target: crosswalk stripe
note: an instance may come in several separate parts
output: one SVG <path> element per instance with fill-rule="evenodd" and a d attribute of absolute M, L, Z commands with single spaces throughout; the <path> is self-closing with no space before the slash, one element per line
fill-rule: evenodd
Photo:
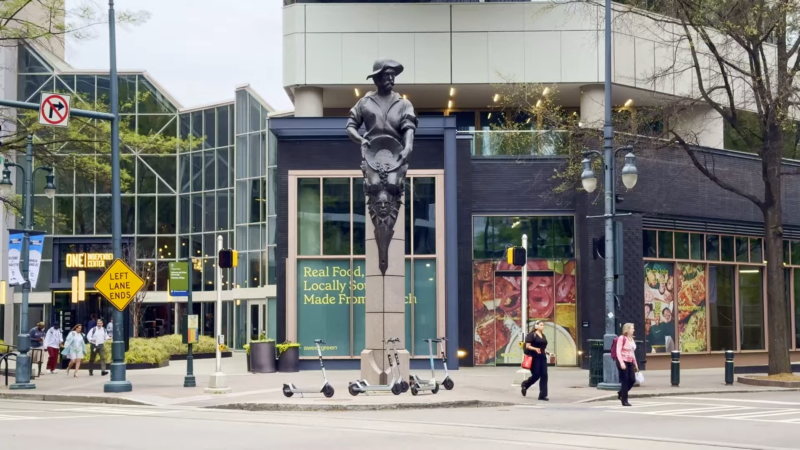
<path fill-rule="evenodd" d="M 698 408 L 686 409 L 686 408 L 663 411 L 651 411 L 644 414 L 670 415 L 693 414 L 697 413 L 718 412 L 732 410 L 736 410 L 747 409 L 746 407 L 732 406 L 716 406 L 712 407 Z"/>
<path fill-rule="evenodd" d="M 751 411 L 743 413 L 730 414 L 718 416 L 715 417 L 722 418 L 737 418 L 764 417 L 776 415 L 796 414 L 800 414 L 800 410 L 790 410 L 784 409 L 780 410 L 770 409 L 772 410 L 756 411 Z"/>

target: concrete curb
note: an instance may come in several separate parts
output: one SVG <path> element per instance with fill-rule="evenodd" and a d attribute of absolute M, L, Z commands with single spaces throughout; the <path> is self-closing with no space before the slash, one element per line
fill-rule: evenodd
<path fill-rule="evenodd" d="M 784 381 L 772 380 L 758 379 L 747 377 L 737 377 L 737 382 L 743 384 L 755 386 L 772 387 L 794 389 L 800 389 L 800 382 L 796 381 Z"/>
<path fill-rule="evenodd" d="M 729 389 L 705 390 L 682 391 L 649 393 L 636 393 L 632 391 L 629 394 L 629 398 L 649 398 L 662 397 L 681 396 L 702 395 L 725 394 L 751 394 L 769 392 L 783 392 L 800 391 L 800 388 L 775 388 L 769 389 L 735 388 Z M 581 400 L 573 403 L 589 403 L 612 400 L 617 400 L 617 396 L 615 392 L 614 394 L 601 396 L 589 399 Z"/>
<path fill-rule="evenodd" d="M 8 392 L 0 392 L 0 399 L 51 402 L 78 403 L 94 404 L 117 405 L 152 406 L 152 404 L 120 397 L 114 397 L 60 394 L 32 394 Z"/>
<path fill-rule="evenodd" d="M 327 412 L 362 411 L 409 410 L 463 408 L 485 408 L 513 406 L 518 403 L 504 402 L 492 402 L 476 400 L 456 400 L 431 403 L 401 403 L 379 404 L 302 404 L 280 403 L 237 403 L 221 405 L 207 406 L 206 409 L 218 409 L 248 411 L 293 412 Z"/>

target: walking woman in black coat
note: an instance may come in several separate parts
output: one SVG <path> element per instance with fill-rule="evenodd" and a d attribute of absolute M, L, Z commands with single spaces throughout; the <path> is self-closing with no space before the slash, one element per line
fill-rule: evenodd
<path fill-rule="evenodd" d="M 525 354 L 532 357 L 531 373 L 531 377 L 522 383 L 521 390 L 522 395 L 526 396 L 528 389 L 538 381 L 539 383 L 539 395 L 538 399 L 544 401 L 549 401 L 548 394 L 548 387 L 547 358 L 546 354 L 547 340 L 543 333 L 544 327 L 544 322 L 540 321 L 536 321 L 534 325 L 534 331 L 527 335 L 524 346 Z"/>

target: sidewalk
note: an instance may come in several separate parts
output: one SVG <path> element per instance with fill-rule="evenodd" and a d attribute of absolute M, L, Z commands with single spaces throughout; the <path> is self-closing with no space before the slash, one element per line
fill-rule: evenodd
<path fill-rule="evenodd" d="M 112 404 L 141 404 L 163 406 L 210 407 L 255 410 L 334 410 L 496 406 L 512 404 L 534 404 L 539 390 L 534 386 L 526 399 L 521 396 L 518 387 L 511 386 L 518 367 L 496 367 L 465 368 L 450 372 L 456 387 L 450 392 L 443 388 L 435 395 L 425 392 L 413 397 L 410 392 L 395 396 L 389 393 L 378 393 L 353 397 L 347 391 L 348 382 L 360 377 L 357 371 L 328 371 L 329 380 L 336 392 L 333 398 L 325 398 L 320 394 L 309 394 L 287 398 L 281 393 L 282 384 L 291 382 L 300 387 L 322 387 L 322 377 L 320 371 L 305 371 L 297 373 L 254 374 L 246 373 L 245 354 L 235 352 L 233 357 L 223 359 L 223 368 L 233 392 L 226 394 L 205 394 L 204 390 L 215 367 L 215 360 L 196 360 L 194 366 L 197 388 L 183 388 L 186 362 L 173 360 L 167 368 L 127 371 L 127 378 L 133 384 L 133 391 L 125 394 L 105 394 L 102 387 L 109 377 L 99 377 L 99 369 L 92 378 L 83 369 L 77 378 L 67 377 L 64 370 L 55 375 L 47 374 L 34 380 L 37 389 L 30 391 L 12 391 L 0 386 L 0 398 Z M 669 371 L 645 371 L 645 385 L 632 390 L 631 397 L 773 391 L 781 389 L 739 385 L 725 386 L 723 369 L 682 370 L 680 387 L 671 387 Z M 549 368 L 549 396 L 552 403 L 582 403 L 614 398 L 617 394 L 588 387 L 588 371 L 575 368 Z"/>

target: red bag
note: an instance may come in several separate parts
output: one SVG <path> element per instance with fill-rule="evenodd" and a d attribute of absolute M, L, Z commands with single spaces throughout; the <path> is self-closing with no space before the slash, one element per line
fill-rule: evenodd
<path fill-rule="evenodd" d="M 524 355 L 523 360 L 521 366 L 523 369 L 527 369 L 530 370 L 532 366 L 532 360 L 533 360 L 532 356 L 526 355 Z"/>

